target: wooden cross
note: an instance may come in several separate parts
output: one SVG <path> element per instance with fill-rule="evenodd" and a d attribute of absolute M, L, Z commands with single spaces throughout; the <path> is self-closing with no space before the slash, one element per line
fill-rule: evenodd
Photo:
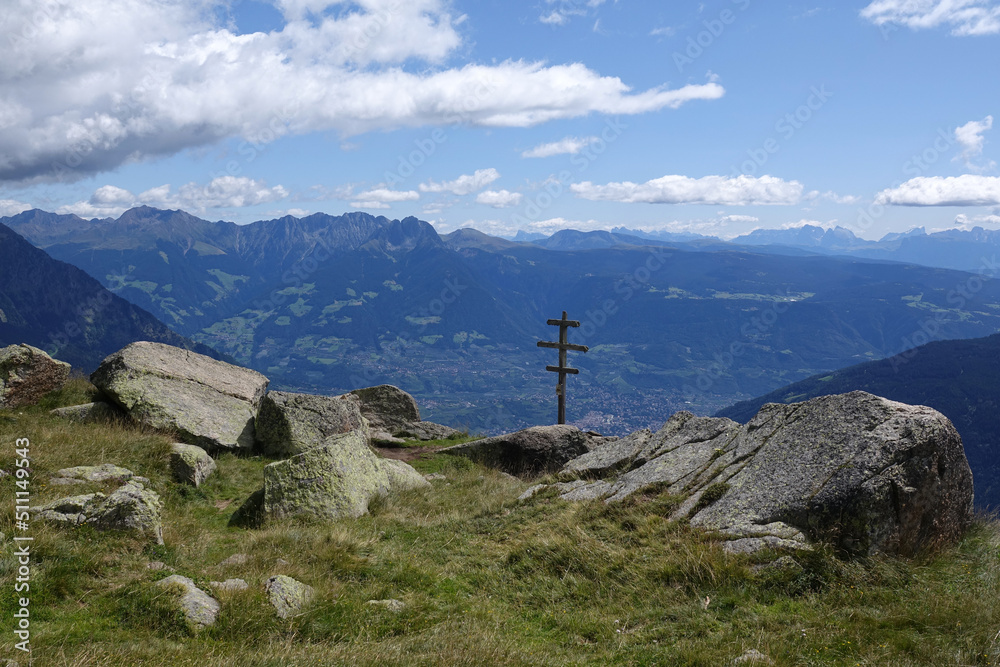
<path fill-rule="evenodd" d="M 548 319 L 546 324 L 560 327 L 559 342 L 537 341 L 537 347 L 559 349 L 559 366 L 547 366 L 545 370 L 560 373 L 556 391 L 558 398 L 558 424 L 566 424 L 566 417 L 565 401 L 566 395 L 566 374 L 580 374 L 578 369 L 567 367 L 567 351 L 571 350 L 587 353 L 590 347 L 583 345 L 568 344 L 568 327 L 581 327 L 581 322 L 568 320 L 567 312 L 563 310 L 562 319 Z"/>

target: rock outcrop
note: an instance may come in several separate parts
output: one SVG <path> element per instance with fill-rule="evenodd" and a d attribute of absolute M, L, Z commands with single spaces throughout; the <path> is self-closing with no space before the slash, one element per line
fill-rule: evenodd
<path fill-rule="evenodd" d="M 101 531 L 112 530 L 129 532 L 147 537 L 163 545 L 161 516 L 162 502 L 155 492 L 144 487 L 143 483 L 132 479 L 109 495 L 94 493 L 60 499 L 31 509 L 38 519 L 74 526 L 79 525 L 90 525 Z"/>
<path fill-rule="evenodd" d="M 61 388 L 68 379 L 71 368 L 69 364 L 53 359 L 42 350 L 26 344 L 10 346 L 0 349 L 0 407 L 17 407 L 36 403 L 44 394 Z"/>
<path fill-rule="evenodd" d="M 522 477 L 530 477 L 558 470 L 568 462 L 590 451 L 596 446 L 618 440 L 614 438 L 606 438 L 581 431 L 570 424 L 533 427 L 513 433 L 470 442 L 442 449 L 443 453 L 465 457 L 488 466 L 497 468 L 510 474 Z"/>
<path fill-rule="evenodd" d="M 397 439 L 408 439 L 429 440 L 446 439 L 459 433 L 456 429 L 431 422 L 422 421 L 417 403 L 410 394 L 392 385 L 381 385 L 352 391 L 349 395 L 359 399 L 361 411 L 371 425 L 372 441 L 386 441 L 391 442 Z"/>
<path fill-rule="evenodd" d="M 896 403 L 864 392 L 854 392 L 791 405 L 768 404 L 745 426 L 727 419 L 699 418 L 684 411 L 673 416 L 657 434 L 641 433 L 599 447 L 564 466 L 556 490 L 567 500 L 601 499 L 612 503 L 652 489 L 686 498 L 673 518 L 689 518 L 692 525 L 728 535 L 727 551 L 750 552 L 769 547 L 807 547 L 810 542 L 824 541 L 851 555 L 882 553 L 906 555 L 954 543 L 972 521 L 972 477 L 959 436 L 948 419 L 933 409 Z"/>
<path fill-rule="evenodd" d="M 292 456 L 322 445 L 329 437 L 359 430 L 367 433 L 368 423 L 362 414 L 360 401 L 351 394 L 335 397 L 272 391 L 262 399 L 256 421 L 256 437 L 259 449 L 265 455 L 279 457 Z"/>
<path fill-rule="evenodd" d="M 254 447 L 254 420 L 268 384 L 267 378 L 257 372 L 225 363 L 200 354 L 158 343 L 138 342 L 130 345 L 106 358 L 91 376 L 91 381 L 106 395 L 135 419 L 154 428 L 176 431 L 184 441 L 210 449 L 248 450 Z"/>
<path fill-rule="evenodd" d="M 217 465 L 204 449 L 196 446 L 179 443 L 175 443 L 171 445 L 170 466 L 175 480 L 198 487 L 217 469 Z"/>
<path fill-rule="evenodd" d="M 184 614 L 187 621 L 195 630 L 200 630 L 208 626 L 214 625 L 221 605 L 212 597 L 197 587 L 190 578 L 175 574 L 158 581 L 156 585 L 168 589 L 174 589 L 179 595 L 179 605 Z"/>

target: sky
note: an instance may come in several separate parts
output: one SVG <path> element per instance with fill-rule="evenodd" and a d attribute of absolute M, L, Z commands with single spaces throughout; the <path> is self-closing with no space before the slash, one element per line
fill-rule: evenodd
<path fill-rule="evenodd" d="M 716 1 L 670 3 L 627 0 L 6 0 L 0 12 L 0 217 L 33 208 L 94 218 L 115 217 L 134 205 L 183 210 L 207 219 L 242 223 L 291 215 L 363 211 L 392 218 L 418 216 L 444 233 L 467 226 L 504 236 L 569 228 L 688 232 L 729 238 L 759 228 L 839 225 L 869 239 L 911 229 L 1000 228 L 1000 128 L 992 128 L 1000 107 L 1000 0 Z"/>

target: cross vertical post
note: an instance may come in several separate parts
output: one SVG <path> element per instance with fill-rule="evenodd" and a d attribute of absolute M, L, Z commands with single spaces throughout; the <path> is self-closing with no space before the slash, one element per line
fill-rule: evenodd
<path fill-rule="evenodd" d="M 546 366 L 547 371 L 559 373 L 559 377 L 556 389 L 558 400 L 558 424 L 566 424 L 566 374 L 580 374 L 578 369 L 568 367 L 567 351 L 571 350 L 587 353 L 589 346 L 568 344 L 568 327 L 581 327 L 580 321 L 569 320 L 567 311 L 563 311 L 561 319 L 548 319 L 547 324 L 553 326 L 560 326 L 559 342 L 539 341 L 536 346 L 543 348 L 559 349 L 559 366 Z"/>

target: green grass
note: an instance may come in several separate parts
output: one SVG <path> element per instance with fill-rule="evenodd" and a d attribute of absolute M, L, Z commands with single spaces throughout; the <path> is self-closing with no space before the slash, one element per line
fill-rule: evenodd
<path fill-rule="evenodd" d="M 218 473 L 197 491 L 171 482 L 166 466 L 170 437 L 122 424 L 72 425 L 48 416 L 50 406 L 88 398 L 86 384 L 78 383 L 36 408 L 0 412 L 0 469 L 12 470 L 16 437 L 31 437 L 33 493 L 36 503 L 96 487 L 51 487 L 43 484 L 51 472 L 66 466 L 112 462 L 148 477 L 164 501 L 164 546 L 150 545 L 121 535 L 32 524 L 32 639 L 34 665 L 274 665 L 724 665 L 753 647 L 782 665 L 915 666 L 1000 665 L 1000 526 L 982 518 L 957 547 L 913 560 L 878 557 L 852 562 L 840 561 L 824 548 L 797 556 L 789 567 L 758 569 L 778 555 L 726 556 L 716 537 L 667 519 L 680 501 L 653 488 L 624 504 L 568 503 L 544 495 L 523 504 L 515 500 L 527 485 L 458 458 L 441 455 L 415 463 L 421 471 L 445 474 L 429 488 L 375 501 L 368 517 L 327 523 L 285 521 L 250 531 L 226 526 L 230 513 L 260 485 L 265 458 L 220 456 Z M 149 561 L 160 561 L 201 585 L 237 576 L 250 582 L 250 590 L 216 595 L 223 607 L 216 625 L 195 635 L 174 608 L 170 592 L 153 585 L 166 574 L 147 569 Z M 274 574 L 286 574 L 317 588 L 317 597 L 302 615 L 279 620 L 266 601 L 262 583 Z M 0 581 L 12 582 L 16 566 L 8 548 L 0 559 Z M 15 605 L 11 582 L 0 597 L 0 615 L 9 620 Z M 405 611 L 393 612 L 365 604 L 371 599 L 404 600 Z M 13 479 L 0 479 L 0 504 L 13 508 Z M 0 640 L 0 659 L 17 658 L 8 632 Z M 245 565 L 220 566 L 234 552 L 250 556 Z M 13 534 L 11 511 L 0 513 L 0 531 Z"/>

